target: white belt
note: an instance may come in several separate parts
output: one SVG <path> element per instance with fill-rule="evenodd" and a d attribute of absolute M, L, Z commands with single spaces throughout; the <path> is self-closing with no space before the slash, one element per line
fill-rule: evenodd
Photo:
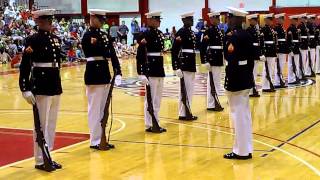
<path fill-rule="evenodd" d="M 274 44 L 274 41 L 267 41 L 263 42 L 266 44 Z"/>
<path fill-rule="evenodd" d="M 223 46 L 209 46 L 210 49 L 223 49 Z"/>
<path fill-rule="evenodd" d="M 87 62 L 92 61 L 105 60 L 105 58 L 101 56 L 96 56 L 98 57 L 92 57 L 86 58 Z"/>
<path fill-rule="evenodd" d="M 243 61 L 239 61 L 238 63 L 240 66 L 243 65 L 247 65 L 247 60 L 241 60 Z"/>
<path fill-rule="evenodd" d="M 300 41 L 298 40 L 292 40 L 292 42 L 297 43 Z"/>
<path fill-rule="evenodd" d="M 33 65 L 33 67 L 46 67 L 51 68 L 49 67 L 55 68 L 59 67 L 58 64 L 59 63 L 38 63 L 34 62 Z"/>
<path fill-rule="evenodd" d="M 163 56 L 163 53 L 159 52 L 150 52 L 152 53 L 147 53 L 147 56 Z"/>
<path fill-rule="evenodd" d="M 307 36 L 301 36 L 302 39 L 307 39 L 309 37 Z"/>
<path fill-rule="evenodd" d="M 285 42 L 287 40 L 285 39 L 278 39 L 278 42 Z"/>
<path fill-rule="evenodd" d="M 309 36 L 309 38 L 316 38 L 314 37 L 316 36 L 313 35 Z"/>
<path fill-rule="evenodd" d="M 195 53 L 197 52 L 193 49 L 182 49 L 181 52 L 186 53 Z"/>
<path fill-rule="evenodd" d="M 259 43 L 253 43 L 253 46 L 259 46 Z"/>

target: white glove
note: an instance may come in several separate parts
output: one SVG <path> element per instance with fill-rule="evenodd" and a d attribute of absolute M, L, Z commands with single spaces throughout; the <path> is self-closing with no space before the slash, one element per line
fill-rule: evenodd
<path fill-rule="evenodd" d="M 295 53 L 291 52 L 290 51 L 289 56 L 294 56 L 294 54 Z"/>
<path fill-rule="evenodd" d="M 22 92 L 22 95 L 23 97 L 29 104 L 34 105 L 36 102 L 35 98 L 31 91 L 24 91 L 26 92 Z"/>
<path fill-rule="evenodd" d="M 204 65 L 208 71 L 211 71 L 211 67 L 210 63 L 206 62 L 208 63 L 205 63 Z"/>
<path fill-rule="evenodd" d="M 139 79 L 142 83 L 144 85 L 148 84 L 149 82 L 148 78 L 144 75 L 139 75 L 138 79 L 139 77 Z"/>
<path fill-rule="evenodd" d="M 115 80 L 115 85 L 117 86 L 121 85 L 122 80 L 122 76 L 120 75 L 116 75 Z"/>
<path fill-rule="evenodd" d="M 265 62 L 266 61 L 266 57 L 263 55 L 259 57 L 261 59 L 259 60 Z"/>
<path fill-rule="evenodd" d="M 175 75 L 179 77 L 179 78 L 183 78 L 183 74 L 181 70 L 182 69 L 178 69 L 176 70 L 175 71 Z"/>

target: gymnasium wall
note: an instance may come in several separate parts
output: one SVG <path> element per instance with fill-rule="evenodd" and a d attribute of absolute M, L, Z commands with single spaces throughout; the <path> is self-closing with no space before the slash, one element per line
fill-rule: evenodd
<path fill-rule="evenodd" d="M 58 14 L 81 14 L 81 0 L 37 0 L 36 3 L 38 3 L 38 7 L 42 9 L 47 8 L 52 8 L 56 9 Z"/>
<path fill-rule="evenodd" d="M 182 0 L 184 1 L 176 0 L 149 0 L 149 11 L 162 11 L 162 17 L 163 17 L 160 29 L 163 31 L 168 27 L 170 32 L 172 27 L 176 26 L 177 31 L 183 25 L 181 20 L 180 15 L 187 12 L 194 11 L 195 13 L 195 26 L 199 18 L 202 18 L 202 10 L 205 6 L 205 1 L 203 0 Z"/>
<path fill-rule="evenodd" d="M 226 7 L 229 6 L 235 7 L 237 8 L 241 8 L 247 11 L 268 11 L 270 6 L 272 6 L 272 0 L 209 0 L 209 7 L 211 10 L 212 11 L 225 12 L 227 11 Z"/>
<path fill-rule="evenodd" d="M 139 0 L 87 0 L 88 8 L 89 9 L 106 9 L 113 12 L 138 12 L 139 10 Z"/>
<path fill-rule="evenodd" d="M 276 6 L 279 7 L 309 7 L 320 6 L 320 0 L 277 0 L 276 2 Z"/>

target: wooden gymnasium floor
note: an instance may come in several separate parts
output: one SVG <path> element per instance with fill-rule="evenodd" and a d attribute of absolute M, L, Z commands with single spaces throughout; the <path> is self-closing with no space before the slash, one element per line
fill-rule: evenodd
<path fill-rule="evenodd" d="M 239 180 L 262 179 L 320 179 L 320 83 L 301 87 L 279 90 L 275 93 L 262 95 L 262 97 L 250 100 L 253 120 L 254 140 L 254 160 L 242 161 L 226 160 L 222 158 L 223 154 L 229 152 L 233 142 L 232 125 L 229 120 L 229 110 L 225 96 L 220 97 L 221 103 L 225 108 L 225 112 L 215 113 L 206 111 L 205 69 L 199 65 L 200 72 L 197 76 L 196 90 L 192 107 L 194 114 L 199 116 L 199 120 L 194 122 L 182 122 L 177 120 L 177 101 L 178 83 L 177 78 L 173 76 L 169 55 L 166 59 L 167 78 L 165 80 L 165 87 L 160 116 L 162 125 L 168 129 L 168 133 L 160 134 L 148 134 L 144 132 L 143 109 L 143 89 L 137 81 L 134 56 L 122 61 L 123 76 L 125 81 L 121 88 L 116 88 L 114 92 L 113 108 L 114 114 L 114 124 L 111 140 L 116 146 L 115 150 L 104 152 L 99 152 L 88 148 L 88 141 L 84 141 L 53 152 L 52 154 L 55 160 L 63 164 L 64 168 L 53 173 L 47 173 L 35 170 L 33 158 L 20 161 L 0 167 L 0 179 L 154 179 L 235 179 Z M 84 65 L 62 68 L 61 74 L 64 90 L 57 127 L 57 132 L 68 132 L 84 134 L 88 134 L 87 115 L 87 108 L 84 82 L 83 84 Z M 0 128 L 29 130 L 33 128 L 32 112 L 29 105 L 22 99 L 18 86 L 18 73 L 9 69 L 6 65 L 2 65 L 0 80 Z M 320 76 L 314 79 L 320 81 Z"/>

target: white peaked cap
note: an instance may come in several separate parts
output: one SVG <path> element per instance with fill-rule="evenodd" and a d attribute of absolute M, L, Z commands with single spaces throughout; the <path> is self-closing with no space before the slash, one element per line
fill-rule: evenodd
<path fill-rule="evenodd" d="M 315 18 L 316 18 L 316 14 L 311 14 L 307 16 L 308 19 Z"/>
<path fill-rule="evenodd" d="M 285 13 L 282 13 L 274 15 L 275 18 L 280 18 L 285 16 Z"/>
<path fill-rule="evenodd" d="M 245 16 L 248 18 L 246 19 L 250 19 L 249 20 L 254 18 L 258 18 L 259 14 L 255 13 L 257 14 L 252 14 Z"/>
<path fill-rule="evenodd" d="M 187 12 L 189 13 L 185 13 L 181 15 L 181 18 L 193 17 L 194 16 L 194 12 Z"/>
<path fill-rule="evenodd" d="M 274 14 L 275 13 L 271 13 L 267 14 L 263 15 L 263 16 L 265 19 L 268 18 L 273 18 Z"/>
<path fill-rule="evenodd" d="M 162 12 L 160 11 L 156 11 L 154 12 L 150 12 L 145 14 L 147 18 L 160 17 Z"/>
<path fill-rule="evenodd" d="M 220 16 L 220 12 L 212 12 L 208 13 L 208 15 L 209 17 Z"/>
<path fill-rule="evenodd" d="M 229 13 L 235 16 L 246 17 L 246 15 L 250 14 L 248 12 L 237 8 L 231 7 L 227 7 L 227 8 L 229 11 Z"/>
<path fill-rule="evenodd" d="M 42 16 L 53 16 L 56 10 L 54 9 L 43 9 L 41 10 L 37 10 L 32 12 L 32 15 L 35 17 L 33 18 L 38 18 Z"/>
<path fill-rule="evenodd" d="M 293 15 L 289 16 L 289 19 L 297 19 L 301 16 L 299 15 Z"/>
<path fill-rule="evenodd" d="M 96 15 L 105 16 L 107 12 L 108 14 L 110 11 L 102 9 L 89 9 L 88 11 L 90 15 Z"/>

